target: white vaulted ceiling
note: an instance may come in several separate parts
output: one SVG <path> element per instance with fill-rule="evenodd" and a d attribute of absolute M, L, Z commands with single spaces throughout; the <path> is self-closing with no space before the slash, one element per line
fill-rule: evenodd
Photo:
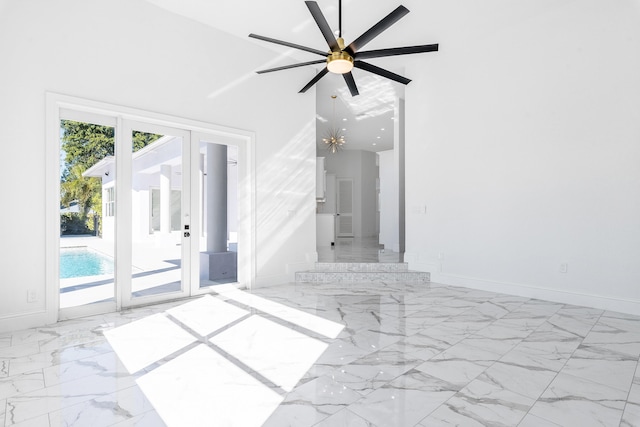
<path fill-rule="evenodd" d="M 258 44 L 274 52 L 274 59 L 259 66 L 256 70 L 318 59 L 317 55 L 247 37 L 252 33 L 322 50 L 328 49 L 325 41 L 303 0 L 272 0 L 267 2 L 252 0 L 235 0 L 231 2 L 213 2 L 209 0 L 146 0 L 154 5 Z M 321 140 L 331 127 L 342 129 L 347 141 L 345 149 L 360 149 L 372 151 L 381 151 L 393 148 L 394 98 L 404 96 L 404 86 L 400 84 L 359 69 L 354 69 L 353 74 L 361 95 L 354 97 L 350 95 L 342 76 L 329 74 L 322 78 L 316 86 L 317 106 L 317 145 L 323 149 Z M 435 20 L 425 1 L 411 0 L 383 0 L 374 2 L 363 0 L 343 0 L 342 34 L 347 45 L 401 4 L 408 8 L 411 12 L 368 44 L 365 50 L 438 43 L 437 33 L 428 29 Z M 411 57 L 433 55 L 438 53 L 421 54 L 368 60 L 374 64 L 404 76 L 404 63 L 417 60 Z M 277 73 L 289 73 L 291 83 L 281 90 L 298 92 L 309 80 L 308 66 L 306 70 L 300 69 L 282 70 Z M 318 0 L 319 5 L 330 26 L 338 30 L 338 0 Z M 269 73 L 258 76 L 269 85 Z M 337 95 L 334 114 L 334 103 L 330 95 Z M 299 96 L 313 96 L 313 92 L 309 91 Z M 320 64 L 315 68 L 319 70 L 324 66 Z"/>

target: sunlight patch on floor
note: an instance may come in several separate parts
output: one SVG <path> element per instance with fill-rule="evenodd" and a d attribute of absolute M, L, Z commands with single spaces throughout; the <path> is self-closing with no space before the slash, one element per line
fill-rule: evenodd
<path fill-rule="evenodd" d="M 137 383 L 164 421 L 169 426 L 207 426 L 216 425 L 234 427 L 261 426 L 283 400 L 281 396 L 205 345 L 199 345 L 175 359 L 170 361 L 140 378 Z"/>
<path fill-rule="evenodd" d="M 231 285 L 221 285 L 215 287 L 215 291 L 224 297 L 238 302 L 299 326 L 332 339 L 337 337 L 344 328 L 344 326 L 335 322 L 274 302 L 259 296 L 242 291 Z"/>
<path fill-rule="evenodd" d="M 189 302 L 168 310 L 167 313 L 171 315 L 201 336 L 206 336 L 232 323 L 241 318 L 250 314 L 249 311 L 245 310 L 222 301 L 209 295 L 206 295 L 201 298 Z"/>
<path fill-rule="evenodd" d="M 302 377 L 326 349 L 328 345 L 325 343 L 256 315 L 251 317 L 213 337 L 209 341 L 233 356 L 286 391 L 291 391 Z"/>
<path fill-rule="evenodd" d="M 233 286 L 220 285 L 215 288 L 220 291 L 218 296 L 206 295 L 166 310 L 104 332 L 105 336 L 129 373 L 140 375 L 136 381 L 165 423 L 170 426 L 188 426 L 210 425 L 212 419 L 216 419 L 216 425 L 254 427 L 262 425 L 282 402 L 286 393 L 293 389 L 328 347 L 328 343 L 293 329 L 300 328 L 334 339 L 345 326 L 239 290 Z"/>
<path fill-rule="evenodd" d="M 196 341 L 195 337 L 167 318 L 166 314 L 158 313 L 104 332 L 106 338 L 128 371 L 132 374 L 180 350 Z"/>

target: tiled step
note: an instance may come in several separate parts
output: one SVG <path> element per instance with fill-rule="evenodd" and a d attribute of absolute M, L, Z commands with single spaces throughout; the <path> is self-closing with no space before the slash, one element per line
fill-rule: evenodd
<path fill-rule="evenodd" d="M 409 271 L 407 263 L 316 263 L 316 269 L 312 271 L 295 272 L 295 281 L 298 283 L 324 283 L 347 282 L 361 282 L 374 281 L 397 282 L 426 283 L 430 282 L 430 273 L 426 272 Z"/>
<path fill-rule="evenodd" d="M 386 272 L 327 272 L 308 271 L 304 272 L 295 272 L 295 281 L 298 283 L 324 283 L 347 282 L 369 282 L 373 281 L 394 282 L 428 283 L 430 280 L 430 273 L 413 271 L 385 273 Z"/>

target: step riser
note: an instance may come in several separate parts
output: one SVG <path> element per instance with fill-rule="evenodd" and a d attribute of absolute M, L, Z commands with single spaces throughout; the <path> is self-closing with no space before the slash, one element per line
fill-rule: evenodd
<path fill-rule="evenodd" d="M 315 272 L 408 272 L 408 263 L 315 263 Z"/>
<path fill-rule="evenodd" d="M 324 283 L 347 282 L 370 282 L 374 281 L 391 282 L 422 283 L 426 283 L 430 282 L 430 273 L 424 272 L 332 272 L 324 272 L 297 272 L 295 275 L 295 281 L 298 283 Z"/>

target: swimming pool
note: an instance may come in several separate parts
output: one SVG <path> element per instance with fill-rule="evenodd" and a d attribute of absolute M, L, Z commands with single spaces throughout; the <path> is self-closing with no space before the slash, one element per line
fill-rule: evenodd
<path fill-rule="evenodd" d="M 63 279 L 77 277 L 104 275 L 113 274 L 114 270 L 114 263 L 112 258 L 84 247 L 82 248 L 60 248 L 60 278 Z"/>

